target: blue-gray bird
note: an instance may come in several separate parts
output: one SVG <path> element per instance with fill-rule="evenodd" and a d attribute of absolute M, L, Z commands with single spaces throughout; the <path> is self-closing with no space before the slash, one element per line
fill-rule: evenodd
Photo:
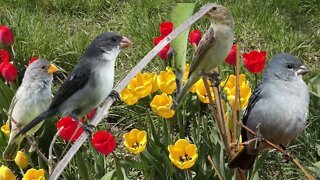
<path fill-rule="evenodd" d="M 226 7 L 220 5 L 216 5 L 206 14 L 211 22 L 210 28 L 206 32 L 202 38 L 191 62 L 189 70 L 188 78 L 186 84 L 182 87 L 181 92 L 177 92 L 177 97 L 174 104 L 172 105 L 171 109 L 176 109 L 193 84 L 197 82 L 200 78 L 202 73 L 208 73 L 218 66 L 224 62 L 228 54 L 231 49 L 233 43 L 234 31 L 234 21 L 233 17 L 230 12 Z"/>
<path fill-rule="evenodd" d="M 89 45 L 78 63 L 58 90 L 49 108 L 41 113 L 41 114 L 34 119 L 17 134 L 17 136 L 25 133 L 42 121 L 51 117 L 58 116 L 62 117 L 69 116 L 76 120 L 85 115 L 104 101 L 112 91 L 114 80 L 114 71 L 115 61 L 122 48 L 127 48 L 131 43 L 129 39 L 114 32 L 106 32 L 96 37 Z"/>
<path fill-rule="evenodd" d="M 21 128 L 25 127 L 32 120 L 42 112 L 48 108 L 52 100 L 51 87 L 53 76 L 52 74 L 58 70 L 58 68 L 45 59 L 38 59 L 29 65 L 26 70 L 21 84 L 12 100 L 9 110 L 9 117 L 10 137 L 6 148 L 3 154 L 3 159 L 7 161 L 14 159 L 22 141 L 24 138 L 24 136 L 20 136 L 19 138 L 14 138 Z M 31 135 L 35 133 L 40 127 L 42 123 L 40 123 L 29 131 L 26 135 Z"/>
<path fill-rule="evenodd" d="M 244 125 L 253 130 L 262 141 L 255 141 L 252 142 L 247 145 L 229 162 L 228 167 L 233 168 L 239 168 L 243 170 L 248 170 L 252 168 L 258 153 L 270 148 L 268 144 L 263 141 L 263 139 L 267 140 L 277 145 L 288 144 L 298 136 L 305 127 L 308 115 L 309 103 L 309 93 L 308 88 L 302 78 L 303 75 L 309 72 L 309 69 L 305 66 L 295 57 L 287 52 L 273 57 L 264 72 L 261 83 L 255 90 L 249 100 L 248 105 L 243 115 L 242 121 Z M 241 130 L 243 142 L 256 138 L 244 129 Z"/>

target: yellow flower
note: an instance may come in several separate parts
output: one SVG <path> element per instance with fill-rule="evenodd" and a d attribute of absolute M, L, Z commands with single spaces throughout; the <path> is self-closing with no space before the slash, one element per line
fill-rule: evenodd
<path fill-rule="evenodd" d="M 201 102 L 209 104 L 207 103 L 209 103 L 209 99 L 204 83 L 202 79 L 201 79 L 196 83 L 198 83 L 195 88 L 196 92 L 196 93 L 198 97 Z M 210 90 L 212 98 L 214 98 L 214 94 L 212 88 L 210 88 Z M 208 80 L 208 84 L 210 85 L 211 84 Z"/>
<path fill-rule="evenodd" d="M 124 144 L 127 149 L 132 153 L 137 154 L 141 152 L 145 149 L 147 141 L 147 135 L 146 131 L 140 131 L 137 129 L 133 129 L 129 132 L 124 134 L 123 136 L 124 140 Z"/>
<path fill-rule="evenodd" d="M 120 94 L 121 99 L 127 104 L 129 105 L 133 105 L 133 104 L 137 103 L 137 102 L 139 98 L 133 94 L 131 90 L 127 88 L 125 88 Z"/>
<path fill-rule="evenodd" d="M 221 87 L 224 87 L 224 90 L 227 95 L 231 93 L 230 92 L 236 85 L 236 76 L 234 75 L 230 75 L 229 78 L 227 77 L 225 81 L 223 81 L 220 83 Z M 246 79 L 246 75 L 244 74 L 240 74 L 239 77 L 239 83 L 240 87 L 244 86 L 248 86 L 249 84 L 248 80 L 247 82 Z M 227 78 L 228 80 L 228 81 L 227 82 Z"/>
<path fill-rule="evenodd" d="M 169 156 L 170 159 L 174 165 L 181 169 L 186 169 L 190 168 L 194 165 L 196 160 L 197 160 L 198 156 L 197 148 L 194 144 L 190 144 L 187 140 L 183 139 L 179 139 L 174 145 L 170 145 L 168 146 Z"/>
<path fill-rule="evenodd" d="M 251 95 L 251 88 L 248 86 L 240 86 L 240 101 L 237 107 L 236 107 L 239 111 L 239 109 L 244 109 L 248 104 L 249 99 Z M 227 98 L 232 108 L 235 108 L 234 106 L 235 101 L 236 87 L 235 87 L 233 88 L 232 88 L 227 96 Z"/>
<path fill-rule="evenodd" d="M 127 88 L 130 89 L 133 94 L 139 98 L 143 98 L 147 96 L 151 93 L 152 87 L 152 85 L 153 75 L 148 73 L 143 73 L 139 72 L 136 77 L 132 79 L 130 83 L 128 84 Z"/>
<path fill-rule="evenodd" d="M 152 78 L 152 88 L 151 93 L 153 93 L 157 91 L 159 89 L 157 83 L 157 75 L 154 71 L 152 74 L 151 72 Z"/>
<path fill-rule="evenodd" d="M 12 171 L 6 166 L 2 165 L 0 168 L 0 179 L 3 180 L 15 180 L 16 178 Z"/>
<path fill-rule="evenodd" d="M 187 80 L 189 73 L 190 65 L 188 64 L 185 65 L 185 70 L 183 78 L 183 84 L 185 84 Z"/>
<path fill-rule="evenodd" d="M 197 88 L 202 82 L 203 84 L 203 80 L 201 79 L 200 79 L 195 83 L 193 84 L 189 90 L 191 93 L 196 93 Z"/>
<path fill-rule="evenodd" d="M 154 112 L 161 117 L 165 118 L 169 118 L 173 117 L 174 113 L 175 113 L 174 110 L 170 110 L 170 108 L 172 104 L 172 98 L 169 94 L 169 96 L 165 93 L 160 94 L 162 95 L 158 95 L 154 96 L 154 97 L 150 104 L 151 107 Z"/>
<path fill-rule="evenodd" d="M 17 164 L 19 168 L 23 169 L 27 167 L 28 165 L 28 158 L 24 152 L 20 151 L 18 151 L 16 156 L 14 160 L 16 164 Z"/>
<path fill-rule="evenodd" d="M 35 170 L 37 169 L 31 168 L 33 169 L 29 169 L 26 173 L 23 178 L 23 180 L 45 180 L 45 174 L 43 169 Z"/>
<path fill-rule="evenodd" d="M 176 78 L 174 73 L 171 68 L 167 67 L 166 70 L 167 71 L 160 71 L 160 73 L 157 78 L 157 84 L 160 90 L 165 93 L 168 94 L 169 94 L 173 93 L 176 88 Z"/>
<path fill-rule="evenodd" d="M 5 124 L 1 126 L 1 130 L 8 138 L 10 136 L 9 121 L 7 120 Z"/>

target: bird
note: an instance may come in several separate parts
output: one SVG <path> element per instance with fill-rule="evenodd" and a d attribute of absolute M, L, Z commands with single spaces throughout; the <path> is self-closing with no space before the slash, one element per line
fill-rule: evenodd
<path fill-rule="evenodd" d="M 221 5 L 216 5 L 206 13 L 211 22 L 211 25 L 202 38 L 199 43 L 199 45 L 193 57 L 189 70 L 188 78 L 185 85 L 182 87 L 181 92 L 176 92 L 176 96 L 175 101 L 171 107 L 172 110 L 175 110 L 193 84 L 198 81 L 203 73 L 208 73 L 212 70 L 217 67 L 224 62 L 230 51 L 232 47 L 234 34 L 234 21 L 233 17 L 230 12 L 227 8 Z"/>
<path fill-rule="evenodd" d="M 306 83 L 303 81 L 302 76 L 310 71 L 309 67 L 304 66 L 298 58 L 288 53 L 283 53 L 273 56 L 265 70 L 260 85 L 255 89 L 243 114 L 242 123 L 256 133 L 259 140 L 251 142 L 242 149 L 228 164 L 228 168 L 239 168 L 243 170 L 250 170 L 252 167 L 258 154 L 259 153 L 272 147 L 262 140 L 267 140 L 276 145 L 281 145 L 288 144 L 293 140 L 302 132 L 305 127 L 308 116 L 309 106 L 309 92 Z M 244 142 L 254 139 L 256 137 L 248 132 L 242 127 L 241 132 L 242 138 Z"/>
<path fill-rule="evenodd" d="M 112 91 L 114 81 L 115 61 L 122 48 L 127 48 L 133 43 L 126 37 L 114 32 L 106 32 L 99 35 L 90 43 L 77 64 L 59 88 L 49 107 L 22 129 L 16 136 L 17 137 L 24 134 L 32 128 L 44 120 L 52 117 L 61 116 L 59 117 L 71 116 L 74 120 L 78 121 L 81 126 L 90 132 L 91 127 L 86 127 L 79 122 L 79 118 L 89 113 L 93 109 L 95 108 L 105 100 Z"/>
<path fill-rule="evenodd" d="M 51 86 L 53 79 L 53 73 L 59 69 L 53 64 L 47 60 L 43 59 L 38 59 L 32 63 L 27 67 L 21 84 L 11 102 L 11 104 L 8 112 L 10 116 L 8 117 L 9 121 L 10 133 L 8 144 L 3 154 L 3 159 L 7 161 L 12 161 L 20 147 L 21 142 L 24 138 L 24 136 L 14 139 L 15 135 L 19 132 L 19 129 L 25 126 L 38 115 L 43 111 L 47 109 L 52 101 Z M 39 124 L 32 128 L 26 135 L 32 135 L 42 126 Z"/>

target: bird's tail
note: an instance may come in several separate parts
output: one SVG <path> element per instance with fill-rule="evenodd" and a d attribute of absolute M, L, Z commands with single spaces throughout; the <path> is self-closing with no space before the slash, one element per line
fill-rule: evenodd
<path fill-rule="evenodd" d="M 245 146 L 230 162 L 229 160 L 228 167 L 231 168 L 239 168 L 243 170 L 247 170 L 251 169 L 255 161 L 257 155 L 252 155 L 248 154 L 247 149 Z"/>
<path fill-rule="evenodd" d="M 54 110 L 49 110 L 51 109 L 47 110 L 43 112 L 34 119 L 20 130 L 16 135 L 14 138 L 15 139 L 22 135 L 26 134 L 28 131 L 37 125 L 42 121 L 45 119 L 46 119 L 55 115 L 56 113 L 56 111 Z"/>
<path fill-rule="evenodd" d="M 8 161 L 13 161 L 15 158 L 16 154 L 19 149 L 21 143 L 23 139 L 23 136 L 21 136 L 15 139 L 10 140 L 4 152 L 3 153 L 3 160 Z"/>

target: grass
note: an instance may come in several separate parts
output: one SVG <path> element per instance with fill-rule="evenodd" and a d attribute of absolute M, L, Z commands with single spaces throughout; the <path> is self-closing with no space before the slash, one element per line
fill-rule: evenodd
<path fill-rule="evenodd" d="M 49 0 L 45 1 L 27 0 L 14 1 L 0 0 L 0 24 L 12 26 L 15 34 L 14 48 L 16 53 L 15 62 L 21 70 L 31 57 L 39 56 L 53 61 L 68 72 L 71 70 L 90 41 L 99 34 L 106 31 L 116 31 L 129 37 L 134 43 L 133 47 L 121 53 L 116 65 L 116 78 L 118 82 L 153 46 L 153 37 L 158 36 L 158 27 L 161 22 L 170 20 L 170 13 L 175 2 L 171 0 L 141 0 L 137 1 L 129 0 L 87 0 L 74 1 L 70 0 Z M 216 2 L 229 7 L 236 21 L 235 27 L 237 40 L 241 43 L 242 51 L 246 52 L 252 49 L 267 50 L 269 60 L 272 55 L 283 52 L 290 52 L 303 60 L 314 71 L 307 79 L 320 72 L 320 5 L 318 0 L 302 1 L 293 0 L 283 1 L 279 0 L 257 1 L 250 0 L 244 1 L 220 0 Z M 307 128 L 294 144 L 289 148 L 296 157 L 300 159 L 306 167 L 310 167 L 312 163 L 319 161 L 320 117 L 318 107 L 311 107 Z M 282 178 L 299 179 L 303 177 L 299 171 L 290 163 L 282 164 L 280 155 L 272 151 L 260 172 L 261 178 L 266 179 Z M 114 119 L 125 121 L 131 116 L 134 120 L 124 123 L 129 126 L 133 123 L 138 123 L 139 116 L 133 112 L 127 111 L 118 112 L 117 106 L 112 109 Z M 159 59 L 155 59 L 146 69 L 150 71 L 158 71 L 163 64 Z M 202 19 L 193 26 L 203 31 L 208 27 L 208 20 Z M 203 1 L 197 0 L 197 9 L 209 1 Z M 58 81 L 56 87 L 60 86 Z"/>

